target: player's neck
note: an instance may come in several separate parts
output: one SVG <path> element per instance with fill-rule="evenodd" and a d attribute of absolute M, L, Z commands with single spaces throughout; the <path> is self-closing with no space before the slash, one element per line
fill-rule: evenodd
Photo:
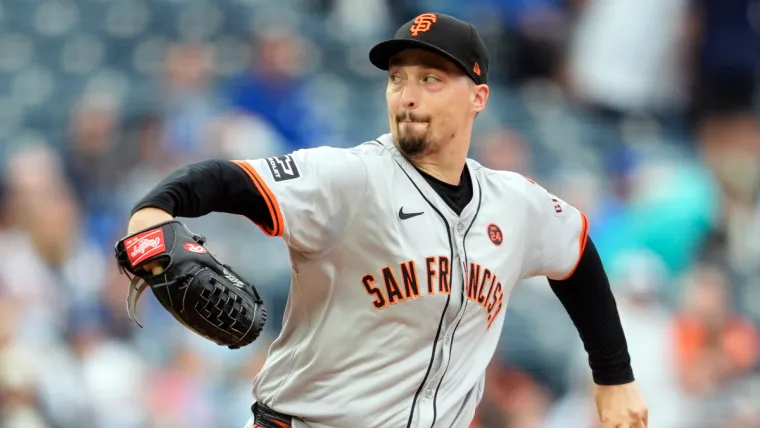
<path fill-rule="evenodd" d="M 464 167 L 469 146 L 469 142 L 451 141 L 436 152 L 423 157 L 410 159 L 410 162 L 416 167 L 431 176 L 439 180 L 449 184 L 455 185 L 459 184 Z"/>

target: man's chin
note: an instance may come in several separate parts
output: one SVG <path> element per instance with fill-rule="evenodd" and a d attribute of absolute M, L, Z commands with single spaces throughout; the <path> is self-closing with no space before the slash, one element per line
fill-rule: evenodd
<path fill-rule="evenodd" d="M 427 152 L 429 148 L 427 143 L 424 139 L 420 138 L 416 139 L 417 138 L 402 138 L 396 143 L 397 147 L 402 153 L 408 157 L 415 157 L 423 155 Z"/>

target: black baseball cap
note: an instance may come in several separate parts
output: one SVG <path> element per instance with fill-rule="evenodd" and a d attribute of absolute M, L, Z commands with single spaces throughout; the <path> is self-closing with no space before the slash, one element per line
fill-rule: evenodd
<path fill-rule="evenodd" d="M 370 50 L 369 55 L 370 62 L 381 70 L 388 70 L 390 58 L 405 49 L 414 48 L 423 49 L 437 53 L 452 61 L 462 69 L 477 84 L 486 84 L 489 62 L 489 57 L 487 49 L 479 34 L 471 24 L 448 15 L 436 13 L 424 13 L 411 20 L 398 29 L 393 39 L 387 40 L 377 44 Z"/>

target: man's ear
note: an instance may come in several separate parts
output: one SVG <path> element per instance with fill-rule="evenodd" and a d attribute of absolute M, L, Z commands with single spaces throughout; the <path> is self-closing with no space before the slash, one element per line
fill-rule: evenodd
<path fill-rule="evenodd" d="M 485 109 L 489 95 L 490 89 L 485 83 L 481 85 L 474 85 L 473 88 L 471 102 L 472 100 L 473 109 L 476 114 L 479 113 Z"/>

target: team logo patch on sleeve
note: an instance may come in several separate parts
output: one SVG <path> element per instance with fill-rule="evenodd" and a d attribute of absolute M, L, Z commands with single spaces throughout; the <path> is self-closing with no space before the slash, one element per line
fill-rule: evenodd
<path fill-rule="evenodd" d="M 294 159 L 293 159 L 291 155 L 287 155 L 283 156 L 273 157 L 266 158 L 267 164 L 274 179 L 277 183 L 278 182 L 300 178 L 300 173 Z"/>
<path fill-rule="evenodd" d="M 554 203 L 554 208 L 556 215 L 558 215 L 563 212 L 562 205 L 559 200 L 556 196 L 552 195 L 551 194 L 552 200 L 553 205 Z"/>

